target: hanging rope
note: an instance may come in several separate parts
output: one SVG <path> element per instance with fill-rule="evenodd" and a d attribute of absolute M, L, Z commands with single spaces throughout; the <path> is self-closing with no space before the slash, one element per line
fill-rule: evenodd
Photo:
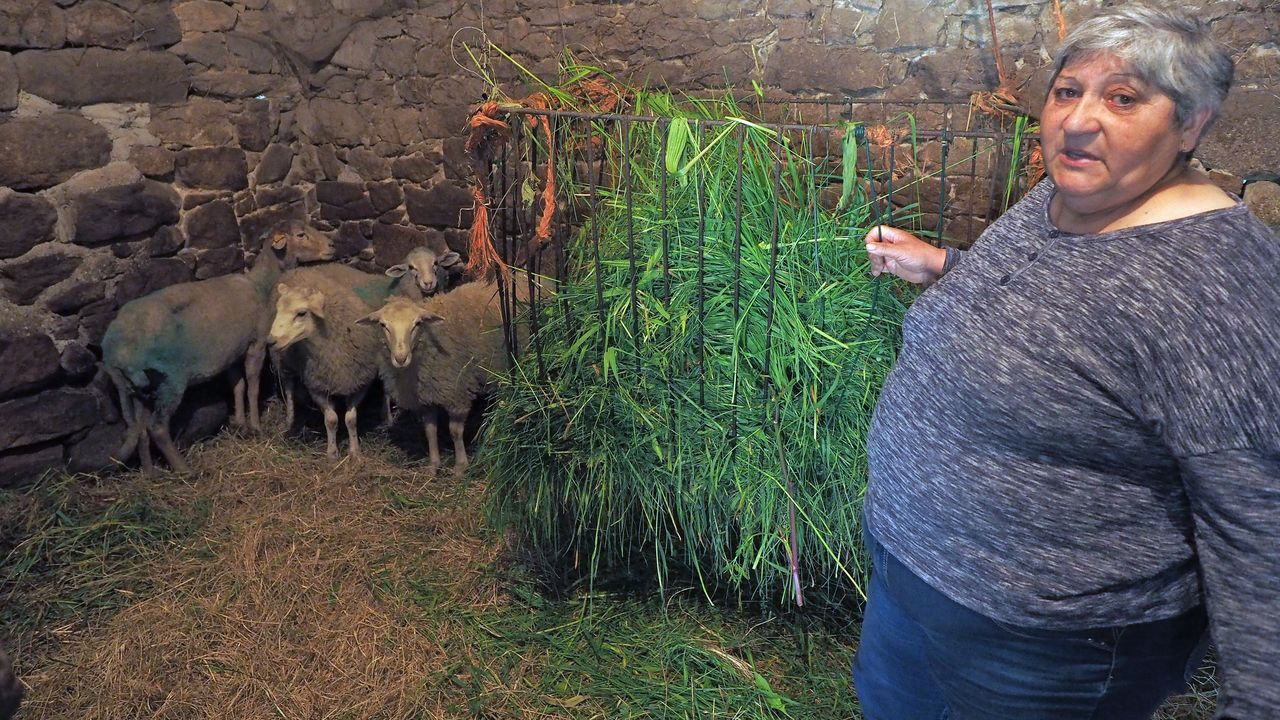
<path fill-rule="evenodd" d="M 499 111 L 499 104 L 495 101 L 489 101 L 480 106 L 469 118 L 469 131 L 464 147 L 473 157 L 473 178 L 472 192 L 475 208 L 473 221 L 469 236 L 468 259 L 465 269 L 466 274 L 473 279 L 490 279 L 495 269 L 500 269 L 505 275 L 507 268 L 493 244 L 489 226 L 489 209 L 483 181 L 488 167 L 482 158 L 482 151 L 495 141 L 500 144 L 510 137 L 510 126 L 496 116 Z"/>
<path fill-rule="evenodd" d="M 1053 0 L 1052 7 L 1057 26 L 1059 44 L 1066 38 L 1067 30 L 1065 19 L 1059 0 Z"/>

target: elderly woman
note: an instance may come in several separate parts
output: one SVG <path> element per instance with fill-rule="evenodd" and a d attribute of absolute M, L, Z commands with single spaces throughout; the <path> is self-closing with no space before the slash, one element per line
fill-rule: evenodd
<path fill-rule="evenodd" d="M 1229 92 L 1233 63 L 1197 20 L 1130 5 L 1080 24 L 1061 48 L 1040 123 L 1048 179 L 988 229 L 970 252 L 937 249 L 894 227 L 873 228 L 866 238 L 873 269 L 929 285 L 905 317 L 903 350 L 883 390 L 870 433 L 870 480 L 866 503 L 867 538 L 875 565 L 853 678 L 867 720 L 1146 720 L 1168 695 L 1181 691 L 1204 655 L 1209 633 L 1217 646 L 1221 681 L 1219 716 L 1247 720 L 1280 717 L 1280 242 L 1238 200 L 1215 187 L 1187 162 Z"/>

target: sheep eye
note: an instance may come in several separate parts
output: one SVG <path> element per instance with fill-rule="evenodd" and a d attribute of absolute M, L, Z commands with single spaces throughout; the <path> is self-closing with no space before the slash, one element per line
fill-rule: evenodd
<path fill-rule="evenodd" d="M 306 316 L 308 311 L 304 309 L 302 310 L 298 310 L 295 315 L 296 318 L 302 318 Z"/>

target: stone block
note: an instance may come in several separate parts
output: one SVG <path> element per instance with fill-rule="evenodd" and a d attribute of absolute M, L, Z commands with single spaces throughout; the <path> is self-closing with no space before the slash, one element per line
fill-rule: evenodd
<path fill-rule="evenodd" d="M 141 34 L 142 28 L 138 28 L 130 14 L 121 8 L 101 0 L 83 0 L 68 9 L 65 16 L 67 42 L 72 45 L 81 46 L 94 46 L 121 49 L 126 48 L 132 41 L 135 35 Z"/>
<path fill-rule="evenodd" d="M 0 259 L 7 259 L 20 256 L 39 244 L 53 239 L 57 215 L 53 207 L 43 197 L 0 190 Z"/>
<path fill-rule="evenodd" d="M 64 461 L 64 446 L 59 443 L 51 443 L 39 447 L 27 448 L 6 452 L 0 452 L 0 487 L 18 487 L 37 480 L 47 473 L 60 470 Z"/>
<path fill-rule="evenodd" d="M 68 450 L 67 470 L 74 473 L 85 472 L 95 472 L 114 467 L 113 455 L 123 443 L 127 427 L 121 422 L 96 425 L 72 444 Z"/>
<path fill-rule="evenodd" d="M 177 182 L 189 187 L 218 190 L 240 190 L 248 187 L 247 166 L 244 152 L 236 147 L 201 147 L 178 152 L 175 165 Z"/>
<path fill-rule="evenodd" d="M 303 202 L 306 194 L 302 188 L 294 186 L 283 186 L 260 188 L 256 190 L 254 194 L 255 202 L 258 208 L 265 208 L 275 205 Z"/>
<path fill-rule="evenodd" d="M 0 5 L 0 46 L 19 48 L 59 48 L 66 42 L 66 24 L 64 12 L 50 3 L 11 1 Z"/>
<path fill-rule="evenodd" d="M 118 51 L 99 48 L 46 51 L 27 51 L 15 55 L 22 89 L 62 106 L 79 106 L 110 102 L 176 103 L 185 100 L 187 93 L 187 68 L 183 61 L 172 53 L 157 51 Z"/>
<path fill-rule="evenodd" d="M 282 181 L 288 173 L 293 161 L 293 152 L 286 144 L 272 143 L 266 147 L 255 171 L 255 184 L 261 185 Z"/>
<path fill-rule="evenodd" d="M 320 204 L 320 215 L 322 219 L 330 221 L 373 219 L 379 214 L 374 208 L 365 192 L 363 183 L 328 181 L 320 181 L 315 186 L 317 200 Z"/>
<path fill-rule="evenodd" d="M 211 248 L 220 248 L 240 244 L 240 231 L 235 212 L 226 200 L 216 200 L 202 205 L 188 212 L 183 221 L 186 236 L 190 247 L 206 249 Z"/>
<path fill-rule="evenodd" d="M 192 90 L 203 95 L 232 99 L 251 98 L 268 92 L 279 83 L 279 79 L 273 75 L 245 72 L 237 70 L 222 71 L 218 70 L 206 70 L 192 74 L 191 81 Z"/>
<path fill-rule="evenodd" d="M 274 131 L 273 116 L 269 101 L 255 99 L 247 102 L 244 111 L 234 119 L 236 134 L 240 147 L 246 150 L 257 152 L 261 152 L 265 150 L 272 138 Z"/>
<path fill-rule="evenodd" d="M 1276 112 L 1275 90 L 1270 89 L 1237 88 L 1232 90 L 1224 104 L 1221 116 L 1201 143 L 1196 153 L 1209 166 L 1244 177 L 1275 171 L 1280 167 L 1280 143 L 1267 141 L 1268 138 L 1280 137 L 1280 113 Z"/>
<path fill-rule="evenodd" d="M 135 47 L 143 47 L 153 49 L 164 49 L 173 46 L 182 39 L 181 29 L 169 3 L 149 3 L 132 11 L 137 26 L 143 29 L 136 41 Z"/>
<path fill-rule="evenodd" d="M 389 180 L 381 182 L 371 182 L 366 185 L 370 201 L 376 212 L 381 213 L 386 213 L 400 206 L 404 200 L 404 194 L 398 182 Z"/>
<path fill-rule="evenodd" d="M 153 108 L 149 130 L 163 142 L 172 146 L 193 147 L 230 145 L 235 139 L 232 117 L 234 108 L 227 103 L 216 99 L 196 96 L 181 105 Z"/>
<path fill-rule="evenodd" d="M 370 246 L 370 240 L 365 227 L 369 223 L 359 222 L 344 222 L 340 226 L 333 239 L 335 259 L 340 259 L 358 256 L 363 251 Z M 366 228 L 371 232 L 373 227 Z"/>
<path fill-rule="evenodd" d="M 307 103 L 301 103 L 298 108 L 296 117 L 300 130 L 314 143 L 331 143 L 347 147 L 360 145 L 369 133 L 370 126 L 365 109 L 353 103 L 324 98 L 317 98 Z"/>
<path fill-rule="evenodd" d="M 474 216 L 474 201 L 470 192 L 466 189 L 447 182 L 441 182 L 428 189 L 424 189 L 410 186 L 406 188 L 406 207 L 411 221 L 418 225 L 446 227 L 470 227 Z"/>
<path fill-rule="evenodd" d="M 77 337 L 83 337 L 84 341 L 94 347 L 100 348 L 102 338 L 108 325 L 115 317 L 119 307 L 112 298 L 88 304 L 79 313 L 78 332 L 60 339 L 73 339 Z M 67 318 L 74 323 L 75 318 Z M 74 324 L 72 329 L 76 330 Z"/>
<path fill-rule="evenodd" d="M 231 247 L 224 247 L 201 252 L 197 257 L 195 272 L 195 279 L 201 280 L 242 271 L 245 267 L 244 254 L 239 245 Z"/>
<path fill-rule="evenodd" d="M 412 154 L 396 158 L 392 162 L 392 174 L 394 178 L 417 183 L 424 183 L 432 179 L 436 173 L 439 164 L 425 153 L 417 152 Z"/>
<path fill-rule="evenodd" d="M 116 304 L 121 305 L 167 286 L 192 280 L 192 269 L 179 258 L 160 258 L 141 261 L 122 274 L 117 283 L 114 297 Z"/>
<path fill-rule="evenodd" d="M 112 144 L 107 131 L 76 113 L 57 113 L 38 118 L 16 118 L 0 124 L 0 185 L 20 190 L 46 188 L 63 182 L 79 171 L 104 166 L 110 159 Z"/>
<path fill-rule="evenodd" d="M 435 231 L 397 225 L 388 225 L 379 223 L 373 229 L 372 243 L 375 263 L 382 269 L 401 262 L 410 250 L 416 247 L 438 247 L 433 240 L 443 243 L 439 231 Z"/>
<path fill-rule="evenodd" d="M 29 446 L 72 435 L 96 423 L 100 413 L 99 395 L 91 390 L 67 388 L 56 388 L 32 396 L 28 396 L 0 403 L 0 448 L 16 448 Z"/>
<path fill-rule="evenodd" d="M 175 226 L 160 227 L 146 244 L 146 252 L 149 257 L 162 257 L 171 256 L 185 247 L 186 239 L 180 230 Z"/>
<path fill-rule="evenodd" d="M 387 159 L 378 155 L 364 147 L 357 147 L 347 151 L 345 159 L 349 167 L 359 174 L 363 180 L 385 180 L 391 177 L 391 162 Z"/>
<path fill-rule="evenodd" d="M 11 53 L 0 51 L 0 112 L 5 112 L 15 109 L 18 105 L 18 99 L 19 83 L 16 66 L 13 61 Z"/>
<path fill-rule="evenodd" d="M 30 305 L 46 289 L 71 276 L 79 266 L 82 259 L 78 256 L 54 251 L 15 261 L 0 269 L 0 279 L 3 279 L 3 295 L 16 304 L 21 305 Z"/>
<path fill-rule="evenodd" d="M 153 180 L 143 180 L 125 185 L 113 185 L 90 191 L 74 199 L 75 223 L 73 243 L 92 247 L 107 244 L 120 239 L 151 232 L 158 227 L 177 222 L 179 199 L 172 187 Z"/>
<path fill-rule="evenodd" d="M 59 365 L 70 379 L 78 381 L 91 377 L 96 371 L 98 359 L 92 352 L 78 342 L 71 342 L 65 346 L 59 357 Z"/>
<path fill-rule="evenodd" d="M 213 0 L 192 0 L 174 5 L 173 10 L 183 34 L 228 31 L 235 27 L 238 15 L 235 9 L 227 4 Z"/>
<path fill-rule="evenodd" d="M 844 93 L 855 96 L 879 93 L 894 83 L 901 81 L 905 74 L 905 61 L 894 58 L 885 58 L 873 49 L 823 46 L 815 43 L 798 43 L 787 48 L 785 63 L 772 63 L 766 68 L 764 81 L 788 93 Z"/>
<path fill-rule="evenodd" d="M 59 369 L 58 353 L 52 340 L 45 334 L 2 332 L 0 336 L 0 366 L 6 369 L 0 375 L 0 399 L 6 399 L 48 387 L 58 377 Z"/>
<path fill-rule="evenodd" d="M 172 176 L 175 166 L 175 153 L 167 148 L 156 146 L 135 146 L 130 149 L 129 159 L 141 173 L 147 177 L 155 179 L 167 179 Z"/>
<path fill-rule="evenodd" d="M 1280 185 L 1275 182 L 1261 181 L 1249 182 L 1245 187 L 1243 199 L 1246 204 L 1261 220 L 1275 231 L 1280 230 Z"/>
<path fill-rule="evenodd" d="M 60 315 L 68 315 L 76 312 L 88 304 L 104 299 L 106 295 L 106 289 L 105 282 L 98 280 L 86 280 L 72 282 L 51 292 L 45 300 L 45 306 L 50 310 Z"/>

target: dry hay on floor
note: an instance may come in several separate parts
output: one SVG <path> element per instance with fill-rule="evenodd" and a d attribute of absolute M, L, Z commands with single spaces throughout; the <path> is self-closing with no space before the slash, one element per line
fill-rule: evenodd
<path fill-rule="evenodd" d="M 247 440 L 224 436 L 192 452 L 193 484 L 181 492 L 210 499 L 209 521 L 196 538 L 177 553 L 159 559 L 150 570 L 161 591 L 64 640 L 55 655 L 25 678 L 32 688 L 24 718 L 130 719 L 135 718 L 444 718 L 437 691 L 426 680 L 447 661 L 441 648 L 462 630 L 443 612 L 428 618 L 395 590 L 403 578 L 430 566 L 430 577 L 447 579 L 437 590 L 443 602 L 476 609 L 502 602 L 490 569 L 498 544 L 486 537 L 478 510 L 482 488 L 445 474 L 433 479 L 415 471 L 405 458 L 374 437 L 366 446 L 366 459 L 332 465 L 315 448 L 276 438 Z"/>

